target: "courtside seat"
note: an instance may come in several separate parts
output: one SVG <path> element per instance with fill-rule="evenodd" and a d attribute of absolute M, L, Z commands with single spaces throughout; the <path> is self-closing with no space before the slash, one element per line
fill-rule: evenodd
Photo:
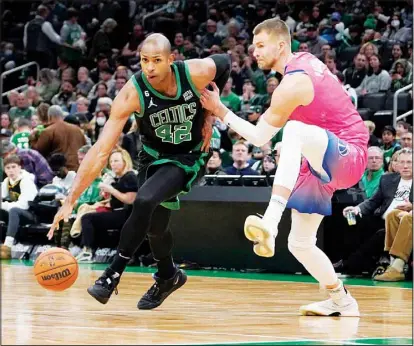
<path fill-rule="evenodd" d="M 387 96 L 386 97 L 386 93 L 369 93 L 360 98 L 361 103 L 359 103 L 360 107 L 363 108 L 369 108 L 375 112 L 384 109 Z"/>

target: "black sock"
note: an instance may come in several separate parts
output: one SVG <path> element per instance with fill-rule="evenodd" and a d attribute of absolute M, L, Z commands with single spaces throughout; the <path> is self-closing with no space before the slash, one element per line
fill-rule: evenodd
<path fill-rule="evenodd" d="M 174 276 L 177 270 L 174 264 L 173 260 L 171 256 L 169 256 L 165 258 L 160 260 L 157 260 L 158 273 L 158 277 L 165 280 L 170 279 Z"/>
<path fill-rule="evenodd" d="M 130 260 L 130 258 L 126 258 L 119 255 L 119 253 L 118 252 L 115 256 L 115 257 L 110 266 L 110 269 L 116 272 L 120 275 L 122 275 L 122 274 L 125 269 L 127 265 Z"/>

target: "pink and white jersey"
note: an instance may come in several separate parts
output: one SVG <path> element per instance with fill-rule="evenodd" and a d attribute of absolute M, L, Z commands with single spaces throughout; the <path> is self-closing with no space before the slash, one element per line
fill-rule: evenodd
<path fill-rule="evenodd" d="M 359 114 L 355 108 L 349 96 L 344 90 L 337 77 L 330 72 L 326 65 L 310 53 L 296 53 L 294 57 L 287 65 L 285 69 L 285 75 L 293 73 L 305 73 L 311 78 L 314 89 L 314 99 L 308 106 L 299 106 L 294 110 L 289 119 L 299 121 L 311 125 L 315 125 L 331 132 L 337 136 L 338 138 L 355 145 L 366 151 L 369 138 L 369 134 Z"/>

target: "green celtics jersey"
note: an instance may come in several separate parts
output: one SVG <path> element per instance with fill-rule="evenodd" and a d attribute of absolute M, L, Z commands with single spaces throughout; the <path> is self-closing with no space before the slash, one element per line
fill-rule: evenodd
<path fill-rule="evenodd" d="M 202 130 L 204 122 L 203 110 L 199 98 L 199 94 L 192 82 L 188 67 L 186 63 L 181 61 L 175 61 L 172 66 L 172 70 L 175 76 L 177 84 L 177 94 L 173 97 L 169 97 L 162 94 L 155 90 L 150 84 L 145 75 L 140 71 L 131 78 L 140 97 L 141 113 L 136 113 L 139 129 L 143 145 L 157 151 L 161 154 L 171 155 L 172 154 L 185 154 L 190 152 L 200 144 L 202 140 Z"/>
<path fill-rule="evenodd" d="M 30 148 L 29 141 L 30 132 L 19 132 L 21 133 L 17 133 L 11 138 L 11 142 L 15 144 L 19 149 L 28 149 Z"/>

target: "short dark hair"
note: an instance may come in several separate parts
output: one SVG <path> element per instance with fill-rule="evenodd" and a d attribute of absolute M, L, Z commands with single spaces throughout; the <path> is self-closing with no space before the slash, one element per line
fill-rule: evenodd
<path fill-rule="evenodd" d="M 382 131 L 382 134 L 387 131 L 392 133 L 393 136 L 396 136 L 396 129 L 391 125 L 388 125 L 384 126 L 384 127 Z"/>
<path fill-rule="evenodd" d="M 401 120 L 397 122 L 397 125 L 402 125 L 405 130 L 409 130 L 409 129 L 411 125 L 408 123 L 402 120 Z"/>
<path fill-rule="evenodd" d="M 67 18 L 70 19 L 74 17 L 78 17 L 79 15 L 78 11 L 75 8 L 71 7 L 67 10 Z"/>
<path fill-rule="evenodd" d="M 10 155 L 4 159 L 4 167 L 5 167 L 10 164 L 16 164 L 20 166 L 22 166 L 22 162 L 20 157 L 17 155 L 13 155 L 15 154 L 11 155 Z"/>
<path fill-rule="evenodd" d="M 52 171 L 56 171 L 65 166 L 67 162 L 66 157 L 61 153 L 56 153 L 52 155 L 49 160 L 50 168 L 51 166 Z"/>
<path fill-rule="evenodd" d="M 222 159 L 222 155 L 219 149 L 212 149 L 212 153 L 217 153 L 220 159 Z"/>

